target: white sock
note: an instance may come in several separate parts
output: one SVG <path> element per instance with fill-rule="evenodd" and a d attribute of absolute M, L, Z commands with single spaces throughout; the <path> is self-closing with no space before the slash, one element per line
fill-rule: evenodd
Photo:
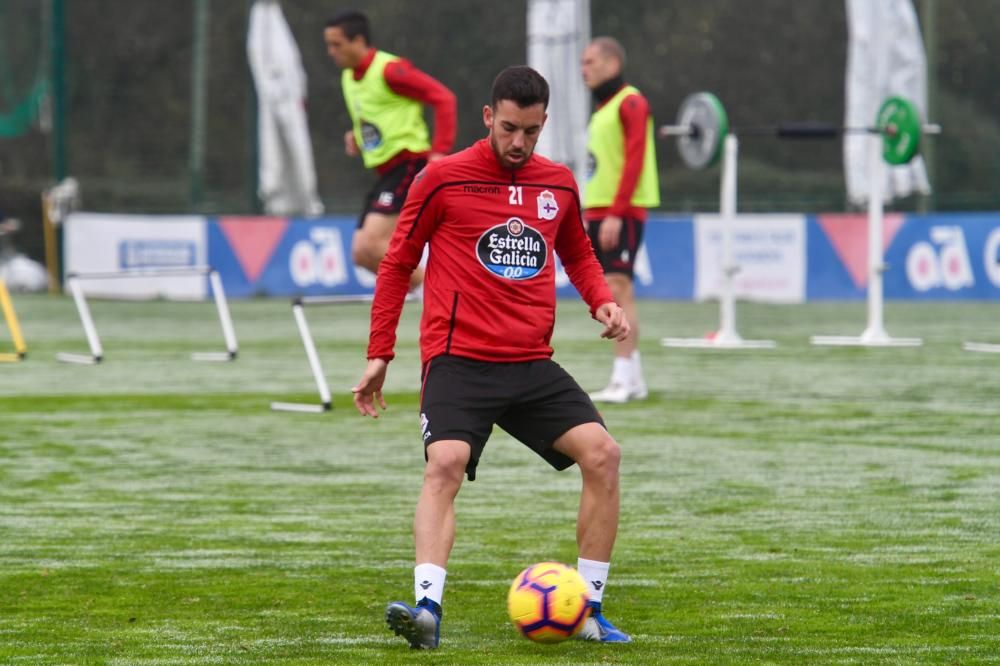
<path fill-rule="evenodd" d="M 637 385 L 644 383 L 643 373 L 642 371 L 640 355 L 639 351 L 637 349 L 632 352 L 630 359 L 631 363 L 632 382 Z"/>
<path fill-rule="evenodd" d="M 631 357 L 621 357 L 615 356 L 611 379 L 611 384 L 621 384 L 626 386 L 630 385 L 632 378 L 632 368 L 633 366 Z"/>
<path fill-rule="evenodd" d="M 606 585 L 610 563 L 578 558 L 578 565 L 577 569 L 586 581 L 589 589 L 591 600 L 600 603 L 603 597 L 603 592 Z"/>
<path fill-rule="evenodd" d="M 438 566 L 431 563 L 423 563 L 416 566 L 414 570 L 414 588 L 416 601 L 418 602 L 425 597 L 441 605 L 446 575 L 446 570 Z"/>

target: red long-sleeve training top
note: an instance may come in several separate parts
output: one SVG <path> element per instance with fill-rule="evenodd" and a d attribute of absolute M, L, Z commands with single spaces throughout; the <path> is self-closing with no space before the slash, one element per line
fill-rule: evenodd
<path fill-rule="evenodd" d="M 444 353 L 480 360 L 506 362 L 533 360 L 550 357 L 556 305 L 554 252 L 558 254 L 569 277 L 594 315 L 597 308 L 613 299 L 583 228 L 577 187 L 570 171 L 564 166 L 534 154 L 520 170 L 503 169 L 486 138 L 463 151 L 429 164 L 412 185 L 387 252 L 379 268 L 372 311 L 368 358 L 393 359 L 397 327 L 412 272 L 421 259 L 425 243 L 431 244 L 424 282 L 424 309 L 419 333 L 422 363 Z"/>

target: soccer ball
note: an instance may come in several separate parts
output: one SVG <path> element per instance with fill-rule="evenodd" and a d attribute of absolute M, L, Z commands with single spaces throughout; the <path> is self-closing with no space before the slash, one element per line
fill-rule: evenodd
<path fill-rule="evenodd" d="M 520 573 L 513 582 L 508 593 L 508 610 L 512 622 L 521 634 L 533 641 L 541 643 L 556 643 L 571 637 L 580 630 L 590 614 L 588 586 L 582 576 L 573 568 L 556 562 L 542 562 L 529 567 Z"/>

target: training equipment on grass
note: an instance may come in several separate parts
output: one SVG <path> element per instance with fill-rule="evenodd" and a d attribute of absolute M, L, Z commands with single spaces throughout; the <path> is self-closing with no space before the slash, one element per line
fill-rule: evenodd
<path fill-rule="evenodd" d="M 57 359 L 63 362 L 88 365 L 100 363 L 105 356 L 81 283 L 90 280 L 127 279 L 150 279 L 191 275 L 208 275 L 222 330 L 226 348 L 226 352 L 196 352 L 191 355 L 192 360 L 202 361 L 226 362 L 235 360 L 238 352 L 238 347 L 234 329 L 221 279 L 217 271 L 209 267 L 187 267 L 183 268 L 152 268 L 106 273 L 68 274 L 66 283 L 74 299 L 88 343 L 90 355 L 62 352 L 57 353 Z"/>
<path fill-rule="evenodd" d="M 0 353 L 0 362 L 16 362 L 24 360 L 27 350 L 16 314 L 5 281 L 0 278 L 0 309 L 2 309 L 4 320 L 9 331 L 14 347 L 14 353 Z"/>
<path fill-rule="evenodd" d="M 881 104 L 872 127 L 852 127 L 816 122 L 786 122 L 774 125 L 730 127 L 727 113 L 719 98 L 708 92 L 699 92 L 688 96 L 681 104 L 675 124 L 661 126 L 658 131 L 660 138 L 677 137 L 677 147 L 682 160 L 690 168 L 698 170 L 713 166 L 722 155 L 724 141 L 729 134 L 767 136 L 785 139 L 831 139 L 850 133 L 867 133 L 878 137 L 881 155 L 886 162 L 893 165 L 907 164 L 918 154 L 922 136 L 926 134 L 941 134 L 940 124 L 923 124 L 919 111 L 913 102 L 900 96 L 889 97 Z"/>
<path fill-rule="evenodd" d="M 722 254 L 723 274 L 719 300 L 720 308 L 720 325 L 716 332 L 708 336 L 700 338 L 679 338 L 667 337 L 661 339 L 661 345 L 668 347 L 699 348 L 710 349 L 767 349 L 776 347 L 776 343 L 771 340 L 745 340 L 739 335 L 736 325 L 735 290 L 734 279 L 740 268 L 735 261 L 733 249 L 732 228 L 735 223 L 737 207 L 737 173 L 738 139 L 734 134 L 725 136 L 723 164 L 720 189 L 720 209 L 723 249 Z"/>
<path fill-rule="evenodd" d="M 295 298 L 292 302 L 292 311 L 319 395 L 319 404 L 311 403 L 271 402 L 271 410 L 311 413 L 320 413 L 332 410 L 332 398 L 306 317 L 304 307 L 308 305 L 332 305 L 350 303 L 363 303 L 372 301 L 373 295 L 349 295 L 345 296 L 311 296 Z"/>
<path fill-rule="evenodd" d="M 884 327 L 883 274 L 887 267 L 883 258 L 883 208 L 882 189 L 884 177 L 885 162 L 882 155 L 882 142 L 878 136 L 873 135 L 869 140 L 868 248 L 867 324 L 860 336 L 813 336 L 809 339 L 813 345 L 826 346 L 905 347 L 913 347 L 922 345 L 922 340 L 918 338 L 892 338 Z"/>
<path fill-rule="evenodd" d="M 963 343 L 963 347 L 964 351 L 990 353 L 1000 353 L 1000 344 L 979 342 L 968 342 Z"/>
<path fill-rule="evenodd" d="M 849 133 L 867 133 L 870 137 L 869 243 L 868 322 L 861 336 L 813 336 L 811 340 L 814 345 L 866 346 L 919 346 L 923 342 L 916 338 L 891 338 L 883 324 L 883 289 L 882 274 L 886 269 L 883 258 L 882 239 L 883 214 L 882 187 L 885 164 L 898 165 L 906 164 L 918 154 L 922 135 L 942 133 L 940 124 L 923 124 L 916 104 L 900 96 L 889 97 L 880 105 L 874 124 L 869 127 L 850 127 L 814 122 L 791 122 L 774 125 L 731 128 L 725 108 L 713 93 L 701 92 L 688 96 L 681 105 L 675 125 L 660 126 L 659 137 L 678 137 L 678 149 L 685 164 L 694 169 L 704 169 L 714 164 L 731 140 L 736 152 L 734 135 L 754 135 L 790 139 L 830 139 Z M 740 339 L 735 327 L 733 277 L 739 270 L 732 257 L 732 224 L 735 220 L 735 180 L 730 196 L 726 185 L 726 170 L 732 170 L 735 178 L 735 167 L 723 164 L 722 206 L 727 206 L 727 196 L 732 197 L 732 214 L 723 213 L 723 287 L 720 296 L 720 326 L 716 334 L 702 339 L 665 338 L 660 342 L 666 346 L 713 348 L 754 348 L 775 346 L 769 341 L 760 341 L 760 346 Z"/>
<path fill-rule="evenodd" d="M 582 628 L 590 613 L 588 605 L 589 595 L 587 583 L 574 568 L 555 562 L 543 562 L 529 567 L 520 573 L 514 580 L 508 592 L 508 608 L 510 619 L 519 632 L 530 640 L 540 643 L 557 643 L 572 637 Z"/>

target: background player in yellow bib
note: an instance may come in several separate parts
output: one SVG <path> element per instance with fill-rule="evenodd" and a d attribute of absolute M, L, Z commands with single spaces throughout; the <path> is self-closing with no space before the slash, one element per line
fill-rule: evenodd
<path fill-rule="evenodd" d="M 365 167 L 377 171 L 379 178 L 367 197 L 352 244 L 352 259 L 357 264 L 377 273 L 412 181 L 426 164 L 446 154 L 452 149 L 456 132 L 457 107 L 455 95 L 445 86 L 404 59 L 372 47 L 370 26 L 367 15 L 350 9 L 328 19 L 324 32 L 324 39 L 329 56 L 342 71 L 342 91 L 354 126 L 345 133 L 345 151 L 349 156 L 362 156 Z M 433 107 L 434 135 L 432 141 L 423 114 L 424 104 Z M 423 271 L 419 268 L 411 277 L 411 287 L 422 282 Z"/>
<path fill-rule="evenodd" d="M 653 137 L 653 122 L 646 99 L 636 88 L 624 82 L 625 50 L 617 40 L 609 37 L 596 37 L 586 48 L 582 57 L 582 70 L 584 82 L 593 94 L 595 107 L 588 128 L 588 176 L 584 197 L 584 217 L 589 235 L 614 297 L 624 310 L 633 333 L 627 339 L 616 342 L 614 363 L 608 387 L 590 396 L 595 401 L 620 403 L 647 398 L 648 392 L 637 347 L 639 324 L 633 284 L 634 264 L 642 239 L 648 209 L 659 206 L 659 186 Z"/>

